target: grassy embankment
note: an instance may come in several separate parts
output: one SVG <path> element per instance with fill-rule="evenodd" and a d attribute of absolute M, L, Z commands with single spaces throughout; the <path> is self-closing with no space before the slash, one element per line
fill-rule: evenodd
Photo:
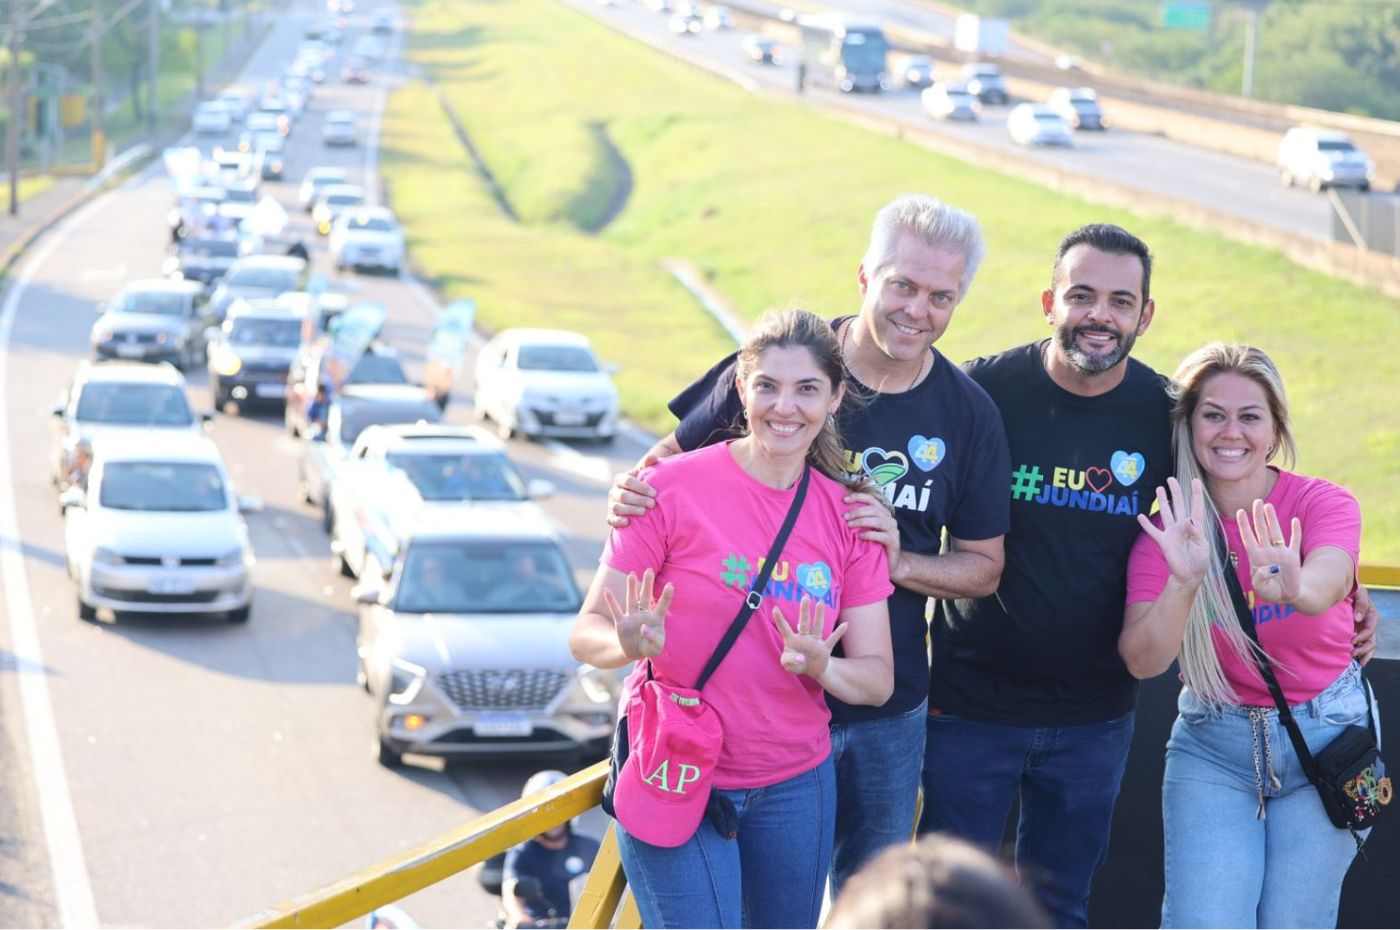
<path fill-rule="evenodd" d="M 1360 496 L 1366 517 L 1365 558 L 1400 563 L 1400 415 L 1395 412 L 1400 363 L 1392 348 L 1400 306 L 1378 294 L 1302 269 L 1277 254 L 1131 212 L 1102 208 L 840 123 L 800 106 L 762 100 L 620 36 L 551 0 L 472 4 L 422 0 L 408 8 L 414 25 L 406 54 L 443 90 L 520 219 L 507 220 L 479 181 L 429 89 L 413 82 L 393 96 L 384 124 L 384 168 L 394 205 L 407 225 L 415 261 L 449 298 L 475 296 L 484 326 L 555 325 L 589 332 L 604 356 L 623 365 L 619 381 L 629 415 L 659 431 L 670 427 L 663 401 L 729 347 L 722 333 L 657 264 L 665 256 L 688 257 L 749 317 L 769 307 L 796 304 L 830 315 L 858 308 L 855 272 L 875 209 L 901 191 L 928 190 L 977 213 L 986 227 L 990 256 L 939 348 L 959 360 L 1044 335 L 1038 300 L 1057 240 L 1080 223 L 1103 220 L 1121 223 L 1144 237 L 1156 251 L 1157 320 L 1136 354 L 1167 373 L 1185 353 L 1210 339 L 1249 340 L 1269 350 L 1287 376 L 1303 455 L 1300 468 L 1344 482 Z M 623 175 L 597 134 L 602 125 L 631 171 L 631 195 L 617 220 L 591 235 Z"/>

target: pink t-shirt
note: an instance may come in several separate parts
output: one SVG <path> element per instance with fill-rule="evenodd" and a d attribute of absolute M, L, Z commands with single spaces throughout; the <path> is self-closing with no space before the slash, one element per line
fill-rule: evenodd
<path fill-rule="evenodd" d="M 1353 598 L 1351 594 L 1320 615 L 1303 615 L 1290 606 L 1256 601 L 1248 561 L 1233 514 L 1223 514 L 1223 523 L 1230 550 L 1235 556 L 1237 576 L 1252 607 L 1259 640 L 1274 662 L 1276 675 L 1290 705 L 1311 700 L 1336 679 L 1351 662 L 1353 630 Z M 1276 484 L 1265 500 L 1274 506 L 1286 535 L 1295 516 L 1302 522 L 1302 553 L 1303 559 L 1320 547 L 1335 547 L 1347 553 L 1355 566 L 1359 556 L 1361 517 L 1358 501 L 1347 490 L 1322 479 L 1308 477 L 1280 470 Z M 1127 604 L 1155 601 L 1164 588 L 1171 573 L 1158 544 L 1144 532 L 1135 543 L 1129 560 Z M 1237 655 L 1219 630 L 1211 631 L 1224 674 L 1243 706 L 1274 707 L 1274 701 L 1252 661 Z"/>
<path fill-rule="evenodd" d="M 756 788 L 781 782 L 820 764 L 830 752 L 829 715 L 822 687 L 812 678 L 787 672 L 779 663 L 783 642 L 771 616 L 775 605 L 795 630 L 802 595 L 826 606 L 824 636 L 832 632 L 842 610 L 886 600 L 893 591 L 884 547 L 859 539 L 844 521 L 846 487 L 813 470 L 801 513 L 774 568 L 762 602 L 702 692 L 724 725 L 724 743 L 714 782 L 720 788 Z M 691 688 L 739 609 L 790 508 L 796 489 L 779 490 L 760 483 L 736 464 L 728 443 L 721 443 L 665 459 L 641 476 L 657 490 L 656 507 L 610 534 L 601 562 L 617 571 L 641 574 L 649 566 L 657 572 L 656 596 L 669 581 L 676 591 L 666 621 L 666 646 L 653 663 L 658 678 Z M 628 693 L 646 675 L 641 663 L 628 680 Z"/>

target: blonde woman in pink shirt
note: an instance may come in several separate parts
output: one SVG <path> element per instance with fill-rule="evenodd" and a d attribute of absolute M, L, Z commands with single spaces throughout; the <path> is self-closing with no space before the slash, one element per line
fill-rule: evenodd
<path fill-rule="evenodd" d="M 1333 825 L 1305 773 L 1255 661 L 1227 586 L 1226 572 L 1234 572 L 1250 606 L 1257 634 L 1311 755 L 1321 751 L 1349 725 L 1366 726 L 1372 705 L 1353 654 L 1353 605 L 1361 529 L 1360 505 L 1345 488 L 1271 464 L 1277 457 L 1290 466 L 1296 453 L 1282 380 L 1270 358 L 1254 347 L 1214 343 L 1187 356 L 1174 375 L 1173 435 L 1177 477 L 1156 491 L 1161 510 L 1142 533 L 1130 556 L 1126 616 L 1118 648 L 1130 671 L 1140 679 L 1161 674 L 1179 657 L 1183 686 L 1167 750 L 1163 792 L 1165 863 L 1164 927 L 1335 927 L 1342 881 L 1358 849 L 1350 833 Z M 1217 522 L 1225 535 L 1228 557 L 1212 544 Z"/>
<path fill-rule="evenodd" d="M 683 795 L 700 765 L 686 766 L 688 743 L 667 770 L 648 762 L 644 779 L 659 787 L 650 818 L 629 820 L 623 809 L 627 770 L 617 787 L 618 833 L 624 868 L 646 927 L 815 927 L 831 860 L 836 798 L 825 692 L 851 704 L 882 705 L 893 690 L 893 665 L 886 599 L 892 593 L 885 547 L 846 522 L 848 483 L 834 418 L 845 394 L 840 348 L 828 322 L 802 310 L 769 315 L 740 350 L 737 379 L 748 431 L 741 438 L 666 458 L 642 474 L 658 491 L 657 506 L 612 532 L 571 637 L 573 652 L 579 660 L 607 669 L 642 659 L 628 681 L 630 719 L 637 690 L 656 681 L 691 689 L 746 598 L 810 467 L 806 494 L 758 606 L 700 694 L 722 725 L 722 740 L 705 772 L 728 817 L 703 816 Z M 656 747 L 638 744 L 637 721 L 631 720 L 633 762 Z"/>

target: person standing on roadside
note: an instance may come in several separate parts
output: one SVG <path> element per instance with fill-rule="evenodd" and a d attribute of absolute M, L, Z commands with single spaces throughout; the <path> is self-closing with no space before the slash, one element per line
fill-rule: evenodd
<path fill-rule="evenodd" d="M 895 693 L 879 707 L 855 707 L 829 697 L 837 795 L 836 830 L 831 874 L 833 895 L 869 859 L 888 846 L 908 840 L 914 825 L 917 793 L 923 765 L 928 668 L 926 647 L 928 598 L 973 598 L 994 592 L 1002 569 L 1002 538 L 1009 521 L 1005 479 L 1010 470 L 1004 429 L 990 397 L 934 347 L 969 289 L 985 252 L 980 227 L 971 215 L 924 195 L 905 195 L 879 210 L 857 278 L 862 300 L 859 315 L 832 320 L 853 400 L 837 413 L 847 471 L 874 481 L 893 510 L 868 495 L 848 494 L 847 522 L 886 549 L 894 591 L 888 602 L 895 668 Z M 681 423 L 643 458 L 641 465 L 729 438 L 741 420 L 731 355 L 669 404 Z M 610 498 L 610 522 L 617 527 L 657 505 L 655 492 L 633 472 L 619 476 Z M 950 536 L 947 551 L 941 551 L 944 531 Z"/>
<path fill-rule="evenodd" d="M 1000 845 L 1013 798 L 1021 800 L 1015 860 L 1058 927 L 1085 927 L 1091 881 L 1106 851 L 1112 815 L 1132 738 L 1135 682 L 1118 655 L 1128 557 L 1139 530 L 1137 516 L 1151 511 L 1153 490 L 1172 473 L 1167 380 L 1130 356 L 1136 340 L 1148 330 L 1155 311 L 1150 292 L 1152 257 L 1144 242 L 1116 225 L 1093 224 L 1074 231 L 1061 241 L 1041 307 L 1053 337 L 967 363 L 968 374 L 995 400 L 1005 423 L 1011 454 L 1011 526 L 1006 538 L 1006 567 L 995 593 L 949 602 L 933 629 L 922 831 L 950 832 L 993 850 Z"/>

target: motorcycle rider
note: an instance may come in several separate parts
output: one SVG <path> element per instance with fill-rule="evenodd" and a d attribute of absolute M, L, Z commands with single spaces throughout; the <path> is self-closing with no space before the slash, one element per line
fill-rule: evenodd
<path fill-rule="evenodd" d="M 571 882 L 589 872 L 600 845 L 595 839 L 576 834 L 569 823 L 565 822 L 530 839 L 510 851 L 505 860 L 502 888 L 502 907 L 506 913 L 506 927 L 565 926 L 572 910 Z M 524 785 L 522 797 L 542 791 L 565 779 L 565 773 L 557 770 L 546 770 L 533 774 Z"/>

